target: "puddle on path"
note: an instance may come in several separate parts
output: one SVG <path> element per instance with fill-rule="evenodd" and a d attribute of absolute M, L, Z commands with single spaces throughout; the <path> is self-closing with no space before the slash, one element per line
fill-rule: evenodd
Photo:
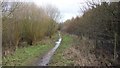
<path fill-rule="evenodd" d="M 37 66 L 46 66 L 49 62 L 52 56 L 56 50 L 59 46 L 62 40 L 61 35 L 60 37 L 60 32 L 59 35 L 59 39 L 56 43 L 55 47 L 50 50 L 45 56 L 43 56 L 41 60 L 37 62 Z"/>

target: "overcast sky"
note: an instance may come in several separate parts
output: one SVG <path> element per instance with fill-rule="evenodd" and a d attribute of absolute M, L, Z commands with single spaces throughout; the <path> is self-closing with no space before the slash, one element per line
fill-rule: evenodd
<path fill-rule="evenodd" d="M 42 6 L 40 5 L 44 6 L 48 4 L 51 4 L 55 6 L 59 9 L 62 16 L 60 21 L 64 21 L 68 19 L 71 19 L 73 17 L 77 17 L 75 16 L 82 14 L 78 11 L 81 10 L 78 8 L 84 4 L 81 4 L 85 2 L 85 0 L 33 0 L 38 6 Z"/>
<path fill-rule="evenodd" d="M 44 6 L 48 4 L 50 4 L 57 7 L 60 11 L 61 15 L 61 20 L 59 21 L 63 22 L 67 20 L 67 19 L 71 19 L 72 17 L 76 17 L 78 15 L 82 15 L 82 11 L 81 13 L 80 8 L 81 8 L 87 4 L 84 2 L 88 1 L 92 1 L 90 0 L 20 0 L 21 1 L 26 1 L 30 2 L 31 1 L 38 5 L 39 6 Z M 92 0 L 95 1 L 99 1 L 97 0 Z M 115 0 L 111 0 L 111 1 L 115 1 Z M 116 0 L 116 1 L 120 1 L 118 0 Z M 101 0 L 104 1 L 106 0 Z M 15 0 L 17 1 L 19 1 L 17 0 Z"/>
<path fill-rule="evenodd" d="M 83 4 L 84 6 L 85 0 L 3 0 L 6 1 L 10 2 L 14 1 L 27 2 L 33 2 L 39 6 L 47 6 L 45 5 L 50 4 L 57 7 L 60 11 L 61 15 L 61 19 L 60 22 L 64 22 L 65 20 L 70 19 L 73 17 L 77 17 L 75 16 L 83 14 L 80 12 L 79 13 L 80 9 L 80 8 Z"/>
<path fill-rule="evenodd" d="M 80 7 L 83 8 L 81 7 L 86 5 L 86 3 L 84 2 L 89 1 L 93 1 L 91 0 L 32 0 L 39 6 L 49 4 L 51 4 L 57 7 L 60 11 L 62 16 L 61 21 L 65 21 L 65 20 L 73 18 L 71 17 L 76 17 L 78 15 L 82 15 L 82 12 L 80 12 Z M 120 1 L 120 0 L 92 0 L 96 2 L 97 1 L 103 1 L 101 2 L 107 1 L 116 2 Z"/>

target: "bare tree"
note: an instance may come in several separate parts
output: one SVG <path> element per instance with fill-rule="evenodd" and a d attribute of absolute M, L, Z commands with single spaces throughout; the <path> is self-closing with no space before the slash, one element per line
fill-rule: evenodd
<path fill-rule="evenodd" d="M 49 16 L 51 18 L 56 21 L 58 21 L 60 18 L 60 13 L 59 9 L 54 6 L 49 4 L 49 5 L 46 6 L 45 11 Z"/>
<path fill-rule="evenodd" d="M 56 29 L 56 23 L 59 22 L 60 18 L 60 10 L 59 12 L 58 8 L 54 7 L 54 6 L 49 4 L 49 5 L 46 6 L 45 9 L 46 14 L 49 16 L 49 23 L 50 23 L 48 27 L 48 31 L 47 35 L 51 38 L 51 35 L 56 31 L 55 27 Z"/>

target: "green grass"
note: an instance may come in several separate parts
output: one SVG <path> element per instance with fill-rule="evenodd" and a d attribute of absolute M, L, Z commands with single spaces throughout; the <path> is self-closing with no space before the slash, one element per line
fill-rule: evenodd
<path fill-rule="evenodd" d="M 3 57 L 2 62 L 3 60 L 2 65 L 5 66 L 27 66 L 32 65 L 33 62 L 37 59 L 41 57 L 51 49 L 54 47 L 55 43 L 55 42 L 58 38 L 58 34 L 57 34 L 53 35 L 53 37 L 51 39 L 46 37 L 46 38 L 34 45 L 22 48 L 18 48 L 13 55 L 8 55 L 5 57 Z"/>
<path fill-rule="evenodd" d="M 46 52 L 54 46 L 50 45 L 35 45 L 33 46 L 27 47 L 19 49 L 12 55 L 6 56 L 8 57 L 3 57 L 3 65 L 8 66 L 18 66 L 21 65 L 19 66 L 24 65 L 28 64 L 28 62 L 26 62 L 31 60 L 32 61 L 31 59 L 35 59 L 33 58 L 40 56 L 44 53 Z"/>
<path fill-rule="evenodd" d="M 56 51 L 52 58 L 50 63 L 48 64 L 51 66 L 65 66 L 70 64 L 73 63 L 71 60 L 65 59 L 64 54 L 63 56 L 64 51 L 68 49 L 71 45 L 72 41 L 73 43 L 73 38 L 69 35 L 65 34 L 61 34 L 64 36 L 62 36 L 62 40 L 61 44 Z"/>

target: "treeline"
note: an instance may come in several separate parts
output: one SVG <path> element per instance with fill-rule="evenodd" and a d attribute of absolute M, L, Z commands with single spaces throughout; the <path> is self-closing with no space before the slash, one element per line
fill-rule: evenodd
<path fill-rule="evenodd" d="M 95 47 L 96 49 L 102 47 L 112 54 L 115 61 L 117 59 L 119 62 L 120 58 L 120 28 L 119 30 L 120 26 L 120 2 L 113 2 L 109 3 L 103 2 L 100 4 L 95 4 L 91 6 L 92 7 L 85 11 L 82 12 L 84 12 L 83 16 L 78 17 L 74 18 L 70 19 L 72 20 L 67 20 L 64 24 L 63 29 L 62 27 L 62 31 L 69 32 L 67 33 L 78 35 L 78 37 L 86 37 L 90 39 L 93 39 L 95 42 Z"/>
<path fill-rule="evenodd" d="M 45 37 L 47 36 L 51 38 L 53 34 L 57 31 L 57 26 L 56 19 L 58 18 L 59 14 L 59 10 L 55 7 L 51 5 L 49 5 L 45 7 L 39 7 L 34 4 L 35 3 L 29 2 L 3 2 L 1 3 L 2 9 L 2 26 L 3 24 L 2 29 L 3 27 L 2 34 L 2 43 L 3 51 L 3 55 L 5 55 L 11 51 L 7 51 L 10 50 L 14 50 L 14 51 L 20 46 L 26 46 L 24 45 L 20 45 L 20 43 L 25 42 L 27 42 L 28 45 L 32 45 L 39 41 Z"/>

